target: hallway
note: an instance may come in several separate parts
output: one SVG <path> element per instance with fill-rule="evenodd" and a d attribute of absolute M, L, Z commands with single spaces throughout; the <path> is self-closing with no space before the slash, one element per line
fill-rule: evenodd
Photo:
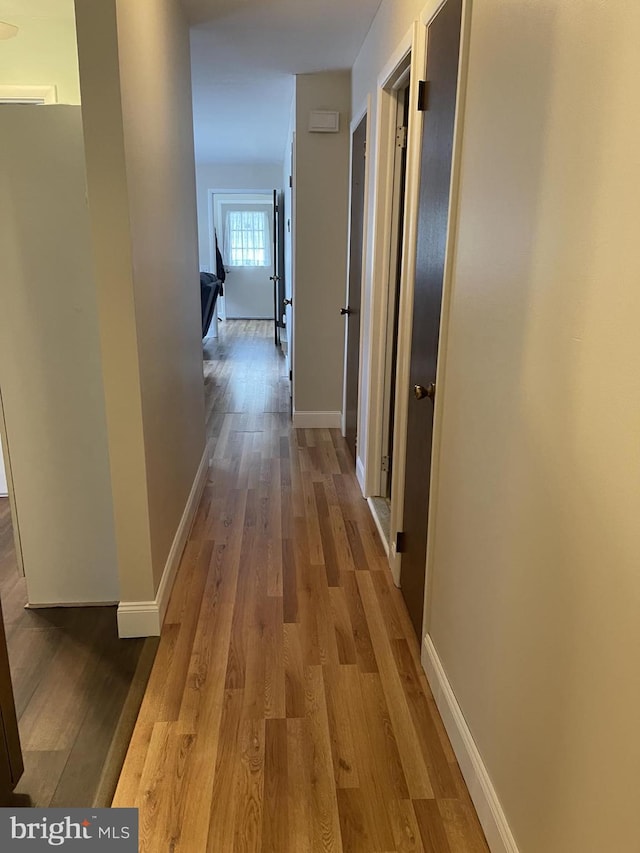
<path fill-rule="evenodd" d="M 220 338 L 205 340 L 205 376 L 211 455 L 209 479 L 182 561 L 169 606 L 157 656 L 113 804 L 140 808 L 140 850 L 227 853 L 241 850 L 280 853 L 431 851 L 438 853 L 479 853 L 488 849 L 420 665 L 418 646 L 399 591 L 395 589 L 367 504 L 362 498 L 347 448 L 338 430 L 292 430 L 284 360 L 273 345 L 271 324 L 264 321 L 230 321 L 220 326 Z"/>

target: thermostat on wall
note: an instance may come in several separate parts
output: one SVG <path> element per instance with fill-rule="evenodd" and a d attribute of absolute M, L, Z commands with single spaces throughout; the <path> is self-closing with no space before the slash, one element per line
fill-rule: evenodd
<path fill-rule="evenodd" d="M 311 111 L 309 121 L 309 132 L 335 133 L 339 132 L 339 119 L 340 113 L 337 111 Z"/>

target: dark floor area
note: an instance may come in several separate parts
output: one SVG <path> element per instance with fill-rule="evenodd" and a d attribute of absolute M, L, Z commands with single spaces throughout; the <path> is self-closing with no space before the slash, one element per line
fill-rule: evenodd
<path fill-rule="evenodd" d="M 117 634 L 116 607 L 26 609 L 26 584 L 17 567 L 8 498 L 0 498 L 0 591 L 25 770 L 15 792 L 19 805 L 73 807 L 109 805 L 134 724 L 157 644 L 156 640 L 119 640 Z"/>

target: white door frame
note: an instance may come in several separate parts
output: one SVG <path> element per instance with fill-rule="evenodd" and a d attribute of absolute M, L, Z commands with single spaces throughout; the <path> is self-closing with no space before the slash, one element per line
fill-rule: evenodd
<path fill-rule="evenodd" d="M 404 228 L 398 327 L 397 361 L 389 554 L 389 563 L 395 583 L 400 586 L 401 556 L 396 549 L 396 533 L 402 529 L 406 465 L 407 431 L 411 348 L 422 142 L 425 114 L 416 110 L 419 81 L 425 78 L 427 57 L 427 28 L 446 0 L 429 0 L 419 19 L 405 36 L 378 78 L 378 98 L 376 186 L 377 197 L 374 205 L 378 213 L 374 226 L 373 277 L 369 334 L 370 348 L 367 412 L 368 425 L 363 493 L 367 498 L 379 491 L 383 433 L 383 385 L 384 381 L 386 305 L 389 282 L 389 234 L 393 207 L 393 172 L 395 137 L 395 102 L 393 84 L 407 55 L 411 53 L 411 77 L 410 92 L 411 116 L 407 144 L 407 156 Z M 468 32 L 470 0 L 463 0 L 463 19 L 453 155 L 452 178 L 439 349 L 437 382 L 440 392 L 435 403 L 431 481 L 431 496 L 428 524 L 429 530 L 434 530 L 442 410 L 450 294 L 451 267 L 455 235 L 453 224 L 457 213 L 462 109 L 468 57 Z M 431 572 L 427 571 L 425 587 L 425 609 L 428 601 Z M 434 550 L 430 538 L 427 549 L 427 570 Z"/>
<path fill-rule="evenodd" d="M 379 493 L 383 435 L 383 404 L 386 349 L 386 328 L 390 262 L 390 233 L 393 211 L 396 117 L 397 97 L 394 88 L 405 72 L 407 59 L 410 55 L 410 99 L 412 114 L 408 135 L 400 302 L 398 306 L 399 318 L 396 389 L 407 382 L 410 353 L 411 322 L 413 308 L 413 284 L 417 238 L 417 217 L 423 116 L 415 110 L 419 80 L 423 78 L 426 65 L 426 29 L 416 22 L 406 34 L 378 78 L 377 84 L 376 163 L 373 234 L 372 283 L 369 311 L 369 353 L 366 409 L 361 413 L 368 427 L 360 433 L 366 437 L 361 450 L 364 461 L 363 491 L 366 498 Z M 391 504 L 391 537 L 389 559 L 395 583 L 399 583 L 399 560 L 394 546 L 398 520 L 402 515 L 402 506 L 398 508 L 399 482 L 404 489 L 404 447 L 396 441 L 396 435 L 406 432 L 406 412 L 399 411 L 397 390 L 393 449 L 394 461 Z"/>
<path fill-rule="evenodd" d="M 269 196 L 272 204 L 274 186 L 268 189 L 239 189 L 215 188 L 207 190 L 208 230 L 209 248 L 210 268 L 211 272 L 215 274 L 217 264 L 216 259 L 214 232 L 216 225 L 216 221 L 214 205 L 214 196 L 234 196 L 241 195 L 247 197 L 243 200 L 248 203 L 255 201 L 262 203 L 264 199 L 255 197 L 262 196 Z M 217 311 L 223 321 L 227 319 L 226 314 L 226 305 L 224 295 L 218 298 Z"/>
<path fill-rule="evenodd" d="M 385 342 L 385 362 L 382 386 L 382 405 L 379 411 L 382 423 L 380 456 L 377 494 L 383 497 L 390 493 L 391 475 L 387 458 L 387 466 L 383 465 L 384 454 L 386 449 L 391 447 L 393 437 L 391 427 L 391 414 L 392 384 L 394 362 L 397 356 L 397 340 L 393 341 L 394 322 L 397 318 L 398 279 L 399 273 L 398 267 L 399 255 L 402 249 L 403 229 L 402 217 L 404 202 L 401 192 L 405 176 L 403 165 L 402 147 L 398 144 L 397 129 L 404 126 L 405 96 L 410 83 L 410 55 L 406 71 L 393 86 L 393 91 L 396 116 L 395 120 L 396 134 L 394 153 L 391 218 L 388 236 L 388 274 L 386 291 L 384 295 L 384 330 L 380 330 Z M 406 150 L 406 138 L 404 144 Z"/>
<path fill-rule="evenodd" d="M 366 116 L 366 134 L 365 173 L 362 252 L 361 267 L 361 305 L 359 323 L 359 356 L 358 395 L 356 465 L 356 475 L 361 488 L 364 489 L 364 457 L 361 451 L 361 442 L 367 426 L 363 423 L 362 393 L 363 385 L 363 353 L 366 295 L 366 267 L 368 252 L 369 197 L 370 189 L 370 159 L 369 154 L 371 131 L 371 99 L 369 95 L 353 115 L 350 125 L 350 152 L 348 209 L 349 213 L 347 247 L 351 245 L 351 200 L 353 165 L 353 134 Z M 348 332 L 348 322 L 345 322 L 344 334 L 343 389 L 341 428 L 342 435 L 346 436 L 347 354 Z M 345 307 L 349 296 L 350 253 L 348 250 L 345 289 Z"/>

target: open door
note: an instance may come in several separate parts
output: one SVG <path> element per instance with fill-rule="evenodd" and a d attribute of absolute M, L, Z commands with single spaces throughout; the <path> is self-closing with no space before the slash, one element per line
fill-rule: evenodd
<path fill-rule="evenodd" d="M 284 192 L 273 189 L 273 274 L 270 278 L 273 283 L 274 303 L 274 341 L 276 346 L 280 346 L 281 340 L 280 330 L 284 327 L 285 301 L 284 245 L 285 212 Z"/>
<path fill-rule="evenodd" d="M 294 268 L 293 264 L 294 248 L 294 230 L 293 225 L 295 213 L 295 134 L 294 132 L 290 154 L 290 164 L 289 187 L 284 190 L 289 203 L 282 218 L 284 229 L 284 236 L 282 242 L 284 250 L 284 322 L 285 326 L 284 333 L 285 340 L 283 349 L 285 354 L 286 368 L 288 372 L 289 386 L 290 415 L 293 416 L 293 357 L 294 323 L 293 298 L 294 286 Z"/>
<path fill-rule="evenodd" d="M 363 252 L 363 241 L 366 159 L 366 133 L 367 117 L 365 114 L 352 136 L 352 168 L 348 291 L 347 304 L 341 311 L 347 321 L 346 336 L 346 356 L 344 404 L 345 412 L 345 438 L 355 462 L 357 451 L 358 391 L 359 373 L 360 325 L 361 289 Z"/>
<path fill-rule="evenodd" d="M 396 119 L 396 144 L 394 164 L 394 177 L 393 208 L 390 241 L 390 259 L 391 269 L 387 308 L 383 408 L 382 463 L 379 495 L 390 501 L 391 491 L 393 456 L 393 442 L 395 419 L 395 405 L 399 325 L 399 310 L 402 275 L 402 261 L 404 237 L 404 212 L 406 192 L 407 164 L 407 142 L 410 108 L 410 79 L 408 76 L 403 87 L 397 90 Z"/>
<path fill-rule="evenodd" d="M 422 147 L 416 266 L 411 350 L 403 524 L 404 532 L 400 585 L 416 634 L 422 640 L 426 563 L 427 534 L 436 371 L 448 225 L 462 12 L 462 0 L 447 0 L 428 27 L 426 102 L 418 106 L 426 109 Z"/>

